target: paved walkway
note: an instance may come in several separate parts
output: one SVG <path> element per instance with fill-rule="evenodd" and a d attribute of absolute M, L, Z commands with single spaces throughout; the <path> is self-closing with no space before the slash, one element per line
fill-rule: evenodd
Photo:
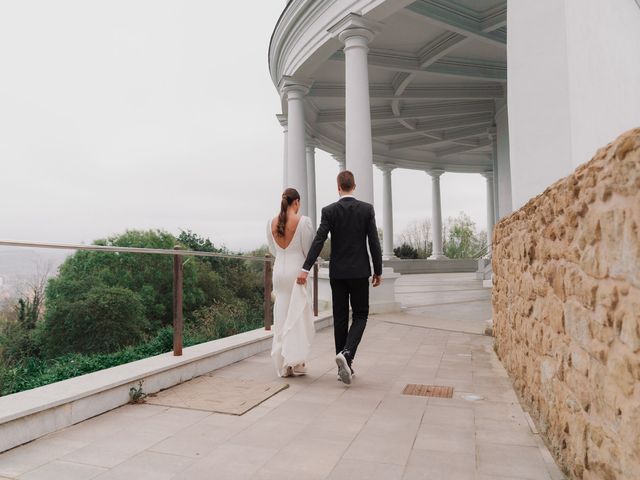
<path fill-rule="evenodd" d="M 470 274 L 404 276 L 397 290 L 402 301 L 410 307 L 402 314 L 372 316 L 354 366 L 358 374 L 349 388 L 336 380 L 331 328 L 317 334 L 308 376 L 289 379 L 290 387 L 240 417 L 152 405 L 128 405 L 0 455 L 0 477 L 27 479 L 193 479 L 278 479 L 368 479 L 505 480 L 510 479 L 553 480 L 563 478 L 528 423 L 499 361 L 493 352 L 491 338 L 479 334 L 489 313 L 488 294 Z M 267 352 L 215 372 L 221 377 L 274 381 L 274 374 Z M 401 393 L 407 383 L 447 385 L 456 388 L 452 399 L 406 396 Z"/>

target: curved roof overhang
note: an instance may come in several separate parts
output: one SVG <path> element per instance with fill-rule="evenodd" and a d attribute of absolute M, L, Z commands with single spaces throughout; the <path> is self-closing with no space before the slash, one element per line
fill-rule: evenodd
<path fill-rule="evenodd" d="M 331 32 L 331 27 L 349 14 L 356 12 L 369 20 L 383 23 L 383 31 L 370 43 L 369 64 L 374 163 L 388 163 L 404 168 L 418 169 L 443 168 L 448 171 L 477 172 L 491 170 L 491 134 L 496 111 L 506 103 L 506 0 L 291 0 L 282 13 L 273 32 L 269 48 L 269 67 L 273 83 L 277 88 L 286 76 L 312 82 L 305 113 L 308 133 L 322 149 L 337 154 L 344 152 L 344 60 L 340 43 Z M 283 101 L 283 113 L 288 108 Z"/>

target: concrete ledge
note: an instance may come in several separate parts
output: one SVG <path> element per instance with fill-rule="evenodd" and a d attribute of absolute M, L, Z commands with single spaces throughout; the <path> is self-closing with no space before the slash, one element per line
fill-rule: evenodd
<path fill-rule="evenodd" d="M 384 267 L 382 273 L 383 283 L 378 287 L 374 288 L 370 286 L 369 291 L 369 314 L 378 314 L 400 312 L 402 307 L 400 302 L 396 301 L 395 288 L 395 281 L 402 276 L 392 270 L 394 269 Z M 319 304 L 325 309 L 332 308 L 332 294 L 328 268 L 320 268 L 318 278 L 318 292 Z"/>
<path fill-rule="evenodd" d="M 261 328 L 229 337 L 185 348 L 181 357 L 174 357 L 171 352 L 129 363 L 22 392 L 0 397 L 0 453 L 55 431 L 80 422 L 128 403 L 130 388 L 143 381 L 143 391 L 148 394 L 159 391 L 270 349 L 272 333 Z M 315 321 L 316 331 L 333 324 L 331 313 L 321 313 Z"/>
<path fill-rule="evenodd" d="M 476 272 L 478 268 L 478 260 L 474 259 L 450 259 L 440 260 L 418 259 L 414 260 L 406 259 L 391 259 L 383 261 L 385 267 L 393 268 L 394 271 L 401 274 L 417 274 L 440 273 L 445 273 Z"/>

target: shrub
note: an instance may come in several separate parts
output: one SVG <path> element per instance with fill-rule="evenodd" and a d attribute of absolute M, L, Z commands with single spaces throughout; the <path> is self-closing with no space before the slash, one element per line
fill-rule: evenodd
<path fill-rule="evenodd" d="M 207 341 L 218 338 L 222 338 L 253 329 L 258 328 L 263 325 L 263 316 L 251 311 L 243 304 L 236 302 L 237 303 L 215 304 L 201 309 L 195 312 L 193 320 L 187 323 L 185 329 L 186 334 L 192 339 L 201 342 Z"/>
<path fill-rule="evenodd" d="M 92 288 L 87 294 L 77 298 L 68 298 L 50 305 L 46 313 L 45 328 L 47 353 L 49 357 L 69 353 L 105 353 L 114 351 L 126 346 L 136 344 L 143 339 L 146 327 L 146 321 L 143 313 L 144 309 L 139 295 L 125 288 L 100 285 Z"/>
<path fill-rule="evenodd" d="M 32 357 L 24 359 L 14 366 L 0 365 L 0 396 L 30 389 L 119 365 L 139 360 L 171 351 L 173 344 L 173 328 L 168 326 L 160 329 L 151 340 L 134 346 L 128 346 L 114 353 L 85 355 L 81 354 L 67 354 L 49 360 Z M 205 323 L 189 322 L 185 326 L 183 341 L 185 347 L 257 328 L 262 325 L 262 319 L 255 316 L 236 316 L 243 314 L 243 308 L 237 305 L 218 305 L 198 311 L 198 317 Z"/>
<path fill-rule="evenodd" d="M 419 258 L 417 249 L 406 243 L 403 243 L 402 245 L 394 249 L 394 255 L 401 259 L 415 259 Z"/>
<path fill-rule="evenodd" d="M 123 364 L 171 351 L 173 343 L 173 331 L 171 327 L 165 327 L 159 331 L 155 337 L 149 341 L 133 347 L 127 347 L 117 352 L 106 354 L 85 355 L 81 354 L 67 354 L 48 360 L 33 357 L 24 359 L 19 363 L 11 367 L 0 367 L 0 395 L 6 395 L 30 389 Z M 189 339 L 185 339 L 185 345 L 195 344 Z"/>
<path fill-rule="evenodd" d="M 41 340 L 42 336 L 41 331 L 41 322 L 33 329 L 26 328 L 22 323 L 18 322 L 7 321 L 0 328 L 0 360 L 4 366 L 11 366 L 29 357 L 38 357 L 41 355 L 42 345 Z"/>

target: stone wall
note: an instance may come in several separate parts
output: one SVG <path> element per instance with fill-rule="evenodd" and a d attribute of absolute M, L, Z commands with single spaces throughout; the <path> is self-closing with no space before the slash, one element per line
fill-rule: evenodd
<path fill-rule="evenodd" d="M 557 182 L 518 211 L 499 222 L 494 231 L 492 300 L 496 350 L 513 381 L 522 402 L 536 422 L 560 465 L 572 479 L 640 479 L 640 128 L 626 133 L 598 152 L 590 162 L 579 167 L 572 175 Z"/>

